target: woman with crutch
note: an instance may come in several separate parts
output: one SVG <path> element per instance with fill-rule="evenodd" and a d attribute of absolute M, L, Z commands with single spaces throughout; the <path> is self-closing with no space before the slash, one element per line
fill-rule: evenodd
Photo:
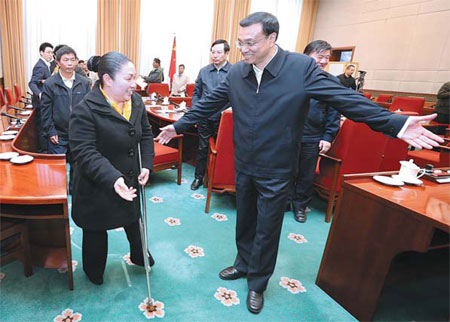
<path fill-rule="evenodd" d="M 74 178 L 72 201 L 72 217 L 75 223 L 83 229 L 82 257 L 83 269 L 91 282 L 98 285 L 102 284 L 107 256 L 107 230 L 124 227 L 130 246 L 130 259 L 135 264 L 144 266 L 143 250 L 139 222 L 141 207 L 140 200 L 137 196 L 138 185 L 144 186 L 147 182 L 153 165 L 154 148 L 152 131 L 148 121 L 145 106 L 140 96 L 134 92 L 136 85 L 135 81 L 136 73 L 135 67 L 128 57 L 118 52 L 110 52 L 100 57 L 92 56 L 88 63 L 89 70 L 97 72 L 99 77 L 91 92 L 87 94 L 82 102 L 73 108 L 70 120 L 69 133 L 69 142 L 73 154 Z M 148 251 L 150 267 L 155 263 Z M 139 160 L 140 156 L 142 160 L 142 169 Z"/>

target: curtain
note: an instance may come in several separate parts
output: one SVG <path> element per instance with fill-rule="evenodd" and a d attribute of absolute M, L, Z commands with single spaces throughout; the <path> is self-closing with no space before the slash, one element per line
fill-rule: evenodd
<path fill-rule="evenodd" d="M 97 5 L 97 1 L 87 0 L 77 0 L 76 7 L 72 8 L 78 10 L 84 9 L 76 14 L 61 14 L 61 8 L 74 7 L 73 0 L 23 0 L 24 6 L 24 27 L 25 47 L 26 49 L 25 56 L 27 79 L 31 78 L 32 69 L 40 57 L 39 52 L 39 47 L 41 43 L 48 42 L 55 46 L 60 44 L 64 44 L 70 46 L 76 51 L 77 55 L 80 60 L 86 60 L 96 54 Z"/>
<path fill-rule="evenodd" d="M 312 41 L 317 12 L 318 6 L 318 0 L 303 0 L 303 6 L 301 16 L 296 48 L 296 51 L 302 53 L 307 44 Z"/>
<path fill-rule="evenodd" d="M 113 51 L 119 51 L 119 0 L 98 0 L 97 23 L 97 44 L 96 49 L 97 55 L 102 55 L 108 52 Z"/>
<path fill-rule="evenodd" d="M 277 41 L 278 45 L 285 50 L 294 51 L 296 50 L 296 46 L 300 21 L 302 10 L 302 6 L 303 0 L 286 0 L 278 1 L 274 0 L 270 1 L 262 0 L 252 0 L 250 13 L 262 11 L 268 12 L 276 16 L 280 24 L 280 30 Z"/>
<path fill-rule="evenodd" d="M 218 39 L 224 39 L 230 42 L 230 25 L 231 11 L 233 0 L 215 0 L 214 13 L 213 29 L 211 43 Z"/>
<path fill-rule="evenodd" d="M 0 10 L 1 36 L 3 55 L 4 83 L 5 87 L 12 88 L 16 84 L 20 86 L 23 92 L 27 89 L 27 84 L 25 76 L 24 39 L 23 20 L 23 0 L 0 0 Z"/>
<path fill-rule="evenodd" d="M 239 27 L 239 21 L 246 17 L 250 11 L 250 0 L 234 0 L 233 9 L 233 15 L 231 21 L 231 34 L 229 43 L 230 43 L 231 48 L 229 56 L 229 61 L 234 64 L 242 59 L 240 51 L 234 44 L 237 39 Z"/>
<path fill-rule="evenodd" d="M 140 39 L 139 66 L 139 74 L 147 76 L 152 68 L 153 59 L 157 57 L 161 60 L 161 67 L 164 69 L 165 83 L 169 82 L 168 74 L 169 70 L 171 57 L 174 34 L 176 34 L 176 42 L 177 64 L 185 64 L 185 74 L 189 77 L 190 83 L 194 82 L 200 69 L 209 63 L 211 39 L 212 38 L 214 5 L 214 1 L 208 0 L 197 0 L 193 1 L 179 0 L 163 1 L 157 2 L 149 0 L 141 0 Z"/>
<path fill-rule="evenodd" d="M 120 23 L 121 28 L 120 37 L 120 51 L 128 57 L 129 57 L 136 67 L 136 70 L 138 70 L 139 55 L 139 42 L 140 24 L 140 20 L 141 0 L 121 0 L 120 7 L 121 16 Z"/>

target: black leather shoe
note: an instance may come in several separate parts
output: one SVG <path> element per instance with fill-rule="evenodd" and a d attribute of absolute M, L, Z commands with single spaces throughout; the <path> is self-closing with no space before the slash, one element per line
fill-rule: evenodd
<path fill-rule="evenodd" d="M 306 209 L 294 209 L 294 218 L 297 222 L 302 223 L 306 222 L 307 218 L 306 211 Z"/>
<path fill-rule="evenodd" d="M 219 273 L 219 277 L 223 280 L 233 280 L 246 276 L 246 273 L 241 272 L 237 270 L 234 266 L 231 266 L 224 269 Z"/>
<path fill-rule="evenodd" d="M 195 178 L 192 183 L 191 186 L 191 190 L 195 190 L 199 189 L 199 188 L 202 184 L 203 179 L 201 178 Z"/>
<path fill-rule="evenodd" d="M 141 255 L 138 259 L 130 257 L 131 262 L 136 265 L 144 267 L 144 261 L 142 256 Z M 148 253 L 149 259 L 149 263 L 151 267 L 155 264 L 155 262 L 150 252 Z"/>
<path fill-rule="evenodd" d="M 263 293 L 259 293 L 255 291 L 249 290 L 247 298 L 247 307 L 250 312 L 256 314 L 260 313 L 263 308 L 264 302 L 264 300 Z"/>

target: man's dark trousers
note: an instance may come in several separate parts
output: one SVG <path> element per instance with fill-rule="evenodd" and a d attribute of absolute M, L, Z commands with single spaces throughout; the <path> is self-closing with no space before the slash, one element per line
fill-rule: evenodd
<path fill-rule="evenodd" d="M 209 148 L 209 139 L 212 135 L 215 139 L 217 136 L 220 120 L 213 120 L 205 119 L 198 123 L 198 129 L 197 129 L 199 137 L 199 144 L 197 154 L 197 160 L 195 172 L 195 178 L 200 179 L 204 177 L 206 169 L 208 152 Z"/>
<path fill-rule="evenodd" d="M 247 273 L 248 286 L 251 291 L 262 292 L 266 289 L 269 280 L 275 268 L 283 219 L 288 196 L 292 182 L 292 178 L 266 178 L 249 175 L 236 171 L 235 179 L 236 183 L 237 216 L 236 235 L 236 241 L 238 252 L 234 265 L 237 270 Z"/>

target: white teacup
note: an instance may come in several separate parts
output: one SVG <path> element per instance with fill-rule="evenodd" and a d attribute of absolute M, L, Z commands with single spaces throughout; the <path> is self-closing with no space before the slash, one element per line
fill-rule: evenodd
<path fill-rule="evenodd" d="M 187 102 L 183 101 L 179 104 L 179 108 L 184 109 L 186 107 L 186 103 Z"/>
<path fill-rule="evenodd" d="M 426 169 L 422 169 L 415 164 L 414 165 L 413 159 L 408 160 L 410 161 L 400 161 L 401 167 L 398 175 L 401 181 L 403 179 L 402 178 L 406 180 L 412 181 L 417 179 L 424 175 Z"/>
<path fill-rule="evenodd" d="M 163 104 L 169 104 L 169 98 L 168 97 L 164 97 Z"/>

